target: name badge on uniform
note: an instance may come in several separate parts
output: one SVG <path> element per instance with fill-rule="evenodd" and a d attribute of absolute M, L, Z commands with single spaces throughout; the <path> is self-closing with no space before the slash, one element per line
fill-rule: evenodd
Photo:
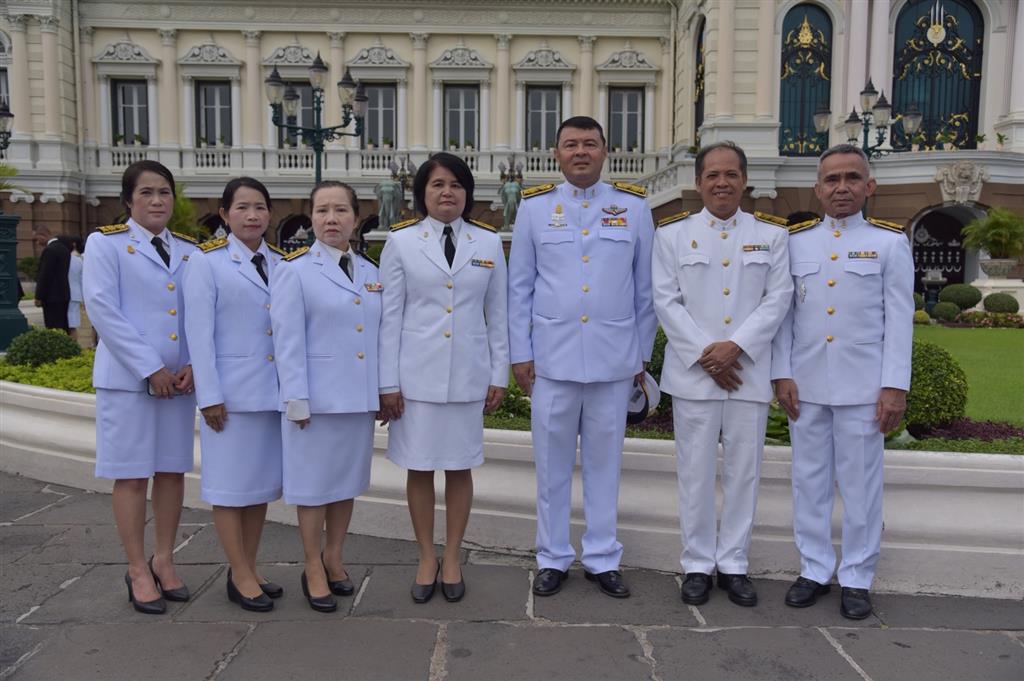
<path fill-rule="evenodd" d="M 472 266 L 482 267 L 487 268 L 494 268 L 494 261 L 486 259 L 472 259 L 471 262 Z"/>
<path fill-rule="evenodd" d="M 852 251 L 848 253 L 848 259 L 877 259 L 878 255 L 876 251 Z"/>
<path fill-rule="evenodd" d="M 189 255 L 185 254 L 187 255 L 183 255 L 182 258 L 183 261 L 188 261 L 189 259 Z"/>
<path fill-rule="evenodd" d="M 556 204 L 553 212 L 550 218 L 549 227 L 556 228 L 560 228 L 566 226 L 566 218 L 563 213 L 562 204 Z"/>
<path fill-rule="evenodd" d="M 601 219 L 601 226 L 606 227 L 627 227 L 627 219 L 624 217 L 607 217 Z"/>
<path fill-rule="evenodd" d="M 365 289 L 369 292 L 379 292 L 383 290 L 383 284 L 379 282 L 375 282 L 369 283 L 369 282 L 365 284 Z"/>
<path fill-rule="evenodd" d="M 622 214 L 622 213 L 626 212 L 627 208 L 620 207 L 614 204 L 610 206 L 606 207 L 602 207 L 602 211 L 609 214 L 613 216 L 617 216 Z"/>
<path fill-rule="evenodd" d="M 770 246 L 767 244 L 743 244 L 743 252 L 766 252 L 770 251 Z"/>

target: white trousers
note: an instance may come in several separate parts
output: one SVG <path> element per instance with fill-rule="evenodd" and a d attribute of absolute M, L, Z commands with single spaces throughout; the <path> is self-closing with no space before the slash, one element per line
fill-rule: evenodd
<path fill-rule="evenodd" d="M 800 402 L 800 415 L 796 421 L 790 421 L 792 448 L 792 481 L 795 543 L 801 555 L 801 575 L 820 583 L 829 583 L 836 569 L 836 555 L 832 542 L 831 522 L 836 482 L 843 500 L 842 539 L 842 559 L 838 569 L 840 586 L 866 589 L 870 588 L 881 548 L 884 437 L 875 418 L 876 405 L 830 406 Z"/>
<path fill-rule="evenodd" d="M 568 569 L 577 557 L 570 538 L 570 521 L 572 477 L 579 437 L 586 530 L 582 538 L 582 562 L 586 570 L 595 573 L 618 569 L 623 547 L 616 539 L 620 467 L 629 395 L 633 384 L 633 378 L 611 382 L 585 383 L 551 380 L 537 375 L 532 394 L 532 435 L 537 477 L 537 560 L 539 568 Z"/>
<path fill-rule="evenodd" d="M 683 571 L 710 574 L 716 570 L 729 574 L 747 574 L 748 554 L 754 518 L 768 411 L 768 403 L 737 400 L 685 400 L 673 396 L 673 412 L 675 433 L 681 533 L 683 547 L 680 560 Z M 721 521 L 716 540 L 716 476 L 719 435 L 724 449 L 721 478 L 722 496 Z"/>

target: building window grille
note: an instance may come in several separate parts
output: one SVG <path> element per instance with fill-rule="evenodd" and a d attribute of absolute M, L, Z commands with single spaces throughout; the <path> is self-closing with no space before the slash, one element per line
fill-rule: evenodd
<path fill-rule="evenodd" d="M 461 149 L 470 147 L 478 148 L 479 113 L 479 88 L 474 85 L 446 85 L 444 90 L 445 116 L 445 138 L 450 146 Z"/>
<path fill-rule="evenodd" d="M 780 89 L 780 110 L 779 153 L 783 156 L 819 156 L 828 146 L 828 133 L 817 133 L 814 123 L 814 112 L 821 106 L 830 107 L 832 26 L 829 16 L 820 6 L 810 3 L 803 3 L 791 8 L 783 21 L 782 65 Z"/>
<path fill-rule="evenodd" d="M 556 133 L 561 120 L 561 87 L 555 86 L 529 86 L 526 93 L 527 107 L 526 131 L 529 148 L 536 150 L 552 148 L 556 146 Z"/>
<path fill-rule="evenodd" d="M 147 83 L 143 80 L 114 80 L 111 94 L 112 100 L 114 146 L 148 145 L 150 141 L 150 132 L 148 128 L 148 106 Z"/>
<path fill-rule="evenodd" d="M 232 146 L 231 105 L 231 92 L 230 83 L 226 81 L 201 81 L 196 84 L 196 141 L 197 146 L 203 146 L 212 147 L 217 145 L 226 146 Z"/>
<path fill-rule="evenodd" d="M 364 146 L 372 144 L 377 145 L 393 145 L 396 135 L 396 84 L 368 84 L 365 89 L 368 99 L 367 114 L 364 122 L 363 133 L 363 140 Z"/>
<path fill-rule="evenodd" d="M 614 87 L 609 89 L 608 142 L 612 149 L 631 150 L 642 150 L 644 110 L 644 88 L 622 88 Z"/>

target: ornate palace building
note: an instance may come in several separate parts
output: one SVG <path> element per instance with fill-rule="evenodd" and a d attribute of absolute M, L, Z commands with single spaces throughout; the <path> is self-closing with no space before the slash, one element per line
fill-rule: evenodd
<path fill-rule="evenodd" d="M 498 196 L 502 166 L 521 167 L 527 185 L 560 178 L 549 150 L 559 121 L 569 115 L 590 114 L 604 123 L 611 148 L 606 177 L 644 184 L 657 215 L 697 206 L 691 155 L 699 144 L 731 138 L 750 155 L 747 207 L 780 215 L 819 210 L 812 191 L 818 152 L 853 135 L 879 152 L 873 168 L 881 187 L 869 206 L 870 214 L 909 225 L 919 269 L 942 269 L 950 282 L 977 278 L 976 255 L 960 248 L 960 227 L 995 205 L 1024 212 L 1024 8 L 1015 0 L 467 0 L 308 0 L 285 4 L 254 0 L 132 0 L 3 0 L 0 4 L 0 96 L 15 114 L 14 134 L 3 160 L 19 169 L 19 189 L 4 197 L 3 210 L 21 215 L 19 254 L 31 254 L 30 227 L 37 222 L 81 234 L 120 217 L 119 182 L 123 167 L 140 158 L 160 159 L 185 185 L 205 226 L 216 226 L 216 199 L 228 178 L 246 173 L 266 181 L 275 200 L 274 226 L 302 223 L 316 156 L 301 138 L 281 132 L 272 122 L 264 81 L 275 69 L 298 95 L 293 122 L 312 125 L 315 106 L 308 70 L 319 54 L 328 69 L 323 124 L 341 123 L 342 105 L 332 86 L 347 73 L 365 89 L 367 110 L 362 133 L 327 144 L 322 160 L 324 177 L 345 180 L 357 188 L 365 214 L 375 213 L 374 188 L 395 166 L 419 165 L 434 151 L 451 149 L 465 158 L 478 176 L 476 215 L 501 224 Z"/>

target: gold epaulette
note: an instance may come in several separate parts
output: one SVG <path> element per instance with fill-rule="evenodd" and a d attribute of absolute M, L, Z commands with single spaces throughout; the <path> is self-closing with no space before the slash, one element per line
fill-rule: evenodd
<path fill-rule="evenodd" d="M 377 261 L 370 257 L 365 253 L 359 253 L 360 256 L 375 266 L 379 268 L 379 264 Z"/>
<path fill-rule="evenodd" d="M 522 189 L 521 192 L 521 198 L 526 199 L 543 194 L 547 193 L 555 189 L 556 185 L 551 183 L 546 183 Z"/>
<path fill-rule="evenodd" d="M 171 231 L 172 235 L 182 240 L 189 242 L 193 244 L 198 244 L 198 240 L 192 236 L 179 232 Z"/>
<path fill-rule="evenodd" d="M 222 248 L 227 246 L 228 242 L 227 238 L 218 238 L 204 242 L 198 245 L 199 249 L 205 253 Z"/>
<path fill-rule="evenodd" d="M 788 228 L 788 221 L 784 218 L 783 218 L 756 210 L 753 214 L 756 219 L 763 222 L 784 228 Z"/>
<path fill-rule="evenodd" d="M 904 233 L 904 227 L 898 223 L 874 218 L 867 218 L 867 221 L 873 225 L 893 232 Z"/>
<path fill-rule="evenodd" d="M 471 219 L 467 221 L 474 225 L 495 233 L 498 231 L 497 228 L 487 223 L 475 219 Z"/>
<path fill-rule="evenodd" d="M 296 250 L 291 252 L 284 256 L 283 261 L 291 261 L 296 259 L 304 255 L 310 251 L 309 247 L 304 246 Z"/>
<path fill-rule="evenodd" d="M 268 242 L 267 243 L 269 250 L 282 256 L 287 256 L 289 252 Z"/>
<path fill-rule="evenodd" d="M 129 231 L 129 226 L 126 224 L 113 224 L 99 227 L 98 231 L 105 235 L 115 234 Z"/>
<path fill-rule="evenodd" d="M 657 228 L 683 220 L 691 215 L 692 211 L 684 211 L 658 220 L 655 227 Z"/>
<path fill-rule="evenodd" d="M 820 218 L 815 218 L 792 225 L 787 228 L 790 235 L 810 229 L 821 223 Z"/>
<path fill-rule="evenodd" d="M 392 224 L 389 231 L 396 231 L 408 227 L 417 223 L 421 221 L 420 218 L 413 218 L 396 223 Z"/>
<path fill-rule="evenodd" d="M 615 189 L 641 197 L 647 197 L 647 192 L 646 188 L 635 184 L 624 182 L 614 182 L 613 186 Z"/>

